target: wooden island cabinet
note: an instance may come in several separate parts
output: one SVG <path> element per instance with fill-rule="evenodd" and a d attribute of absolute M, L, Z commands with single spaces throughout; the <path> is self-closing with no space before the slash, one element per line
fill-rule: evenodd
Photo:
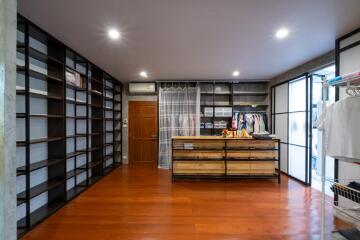
<path fill-rule="evenodd" d="M 172 180 L 195 178 L 220 178 L 224 179 L 241 178 L 276 178 L 280 184 L 280 172 L 277 170 L 280 169 L 280 148 L 279 139 L 261 139 L 245 138 L 227 138 L 216 136 L 180 136 L 172 138 Z"/>

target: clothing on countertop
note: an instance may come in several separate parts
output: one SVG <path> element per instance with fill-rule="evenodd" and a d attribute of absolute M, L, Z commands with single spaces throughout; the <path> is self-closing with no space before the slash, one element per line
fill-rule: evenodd
<path fill-rule="evenodd" d="M 360 129 L 358 125 L 360 121 L 360 97 L 347 97 L 328 106 L 325 111 L 319 118 L 317 124 L 320 129 L 325 129 L 325 146 L 327 154 L 332 157 L 347 160 L 360 159 L 360 149 L 359 145 L 360 139 Z"/>
<path fill-rule="evenodd" d="M 256 113 L 234 112 L 232 124 L 232 128 L 242 130 L 240 129 L 245 129 L 249 133 L 262 133 L 266 131 L 267 131 L 267 118 L 266 113 Z"/>

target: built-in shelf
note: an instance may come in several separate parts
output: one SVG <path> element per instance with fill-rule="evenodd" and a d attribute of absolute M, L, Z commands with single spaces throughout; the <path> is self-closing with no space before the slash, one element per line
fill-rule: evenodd
<path fill-rule="evenodd" d="M 232 94 L 236 95 L 249 96 L 257 96 L 268 95 L 268 92 L 235 92 Z"/>
<path fill-rule="evenodd" d="M 58 159 L 48 159 L 33 163 L 29 165 L 29 170 L 30 172 L 33 171 L 46 167 L 47 167 L 61 163 L 65 160 L 61 158 Z M 26 166 L 23 166 L 16 169 L 18 170 L 16 171 L 21 172 L 25 172 L 26 170 Z"/>
<path fill-rule="evenodd" d="M 79 185 L 72 188 L 67 191 L 66 196 L 67 201 L 70 201 L 71 200 L 78 195 L 83 192 L 87 189 L 86 182 L 87 181 L 82 181 L 84 182 L 77 184 Z"/>
<path fill-rule="evenodd" d="M 201 94 L 200 98 L 200 107 L 202 115 L 201 118 L 201 124 L 200 129 L 201 135 L 220 135 L 223 128 L 232 126 L 232 117 L 235 111 L 248 112 L 266 112 L 268 109 L 268 82 L 241 82 L 237 83 L 214 81 L 216 82 L 204 82 L 200 83 Z M 214 113 L 220 109 L 223 108 L 223 112 L 219 114 Z M 203 126 L 207 123 L 208 127 Z"/>
<path fill-rule="evenodd" d="M 30 222 L 30 226 L 27 228 L 31 228 L 30 229 L 39 223 L 47 217 L 54 213 L 59 209 L 65 205 L 65 202 L 63 201 L 55 200 L 50 203 L 46 204 L 33 212 L 29 215 Z M 25 218 L 18 220 L 18 225 L 21 226 L 26 226 L 26 220 Z"/>
<path fill-rule="evenodd" d="M 86 172 L 86 169 L 79 167 L 79 169 L 74 169 L 66 173 L 66 178 L 67 180 L 72 178 L 75 177 L 75 176 L 80 174 Z"/>
<path fill-rule="evenodd" d="M 29 76 L 40 80 L 49 81 L 53 81 L 60 82 L 60 83 L 64 82 L 62 78 L 60 77 L 55 76 L 38 72 L 34 70 L 29 69 L 28 72 Z M 26 68 L 22 66 L 17 66 L 17 71 L 20 72 L 25 72 L 26 70 Z"/>
<path fill-rule="evenodd" d="M 110 123 L 115 128 L 115 116 L 120 119 L 122 114 L 120 110 L 115 113 L 114 108 L 121 109 L 122 89 L 121 83 L 93 64 L 18 14 L 18 30 L 24 38 L 23 42 L 17 41 L 17 53 L 21 56 L 16 67 L 18 79 L 17 78 L 16 94 L 24 98 L 24 111 L 16 113 L 22 132 L 15 146 L 21 148 L 23 155 L 17 164 L 16 175 L 22 190 L 17 193 L 17 201 L 19 216 L 25 216 L 18 220 L 18 232 L 21 236 L 72 199 L 77 196 L 112 170 L 121 164 L 121 153 L 107 153 L 109 147 L 115 148 L 115 144 L 108 143 L 110 132 L 105 131 Z M 65 81 L 66 70 L 80 74 L 81 82 L 78 86 Z M 32 212 L 32 202 L 36 196 L 38 203 L 45 204 Z M 41 89 L 33 89 L 32 79 L 40 80 Z M 32 138 L 34 131 L 42 127 L 38 133 L 44 133 L 42 138 Z M 121 125 L 117 124 L 119 129 L 112 133 L 113 141 L 116 134 L 121 133 Z M 40 184 L 32 186 L 39 177 L 46 180 Z M 46 113 L 40 114 L 30 112 L 39 109 Z M 32 63 L 32 58 L 42 63 L 38 65 Z M 121 141 L 116 142 L 116 147 L 121 149 Z M 35 159 L 47 155 L 47 159 Z M 33 125 L 37 128 L 29 130 Z"/>
<path fill-rule="evenodd" d="M 98 166 L 103 163 L 101 162 L 103 161 L 94 161 L 90 162 L 89 166 L 90 164 L 90 168 L 93 168 Z"/>
<path fill-rule="evenodd" d="M 69 158 L 71 158 L 87 153 L 84 151 L 77 151 L 69 153 L 66 155 L 67 160 Z"/>
<path fill-rule="evenodd" d="M 33 187 L 29 189 L 29 197 L 32 198 L 33 198 L 39 195 L 56 187 L 64 183 L 63 179 L 52 179 L 47 181 Z M 26 191 L 20 192 L 22 193 L 17 194 L 17 199 L 26 199 Z"/>

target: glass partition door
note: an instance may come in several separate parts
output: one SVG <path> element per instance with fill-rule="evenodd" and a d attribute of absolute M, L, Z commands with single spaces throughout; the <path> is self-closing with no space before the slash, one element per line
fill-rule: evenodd
<path fill-rule="evenodd" d="M 289 107 L 289 123 L 288 127 L 289 139 L 288 143 L 289 175 L 305 183 L 309 183 L 309 134 L 310 125 L 309 118 L 310 114 L 308 106 L 309 104 L 309 81 L 306 75 L 302 77 L 289 82 L 289 99 L 288 103 Z"/>
<path fill-rule="evenodd" d="M 311 114 L 310 110 L 311 98 L 310 100 L 311 92 L 310 79 L 307 74 L 296 79 L 283 83 L 272 88 L 272 131 L 280 139 L 281 145 L 281 171 L 307 184 L 310 184 L 310 161 L 311 131 Z"/>

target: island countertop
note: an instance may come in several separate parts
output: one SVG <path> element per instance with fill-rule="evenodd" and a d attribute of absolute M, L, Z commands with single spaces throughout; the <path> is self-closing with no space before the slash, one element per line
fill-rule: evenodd
<path fill-rule="evenodd" d="M 232 137 L 214 136 L 173 136 L 172 139 L 177 140 L 279 140 L 279 138 L 263 139 L 256 139 L 252 137 L 250 138 Z"/>
<path fill-rule="evenodd" d="M 280 184 L 280 172 L 277 170 L 280 169 L 280 142 L 279 138 L 263 139 L 233 137 L 213 136 L 174 136 L 172 139 L 172 179 L 175 180 L 183 178 L 221 178 L 225 179 L 244 178 L 276 178 Z"/>

